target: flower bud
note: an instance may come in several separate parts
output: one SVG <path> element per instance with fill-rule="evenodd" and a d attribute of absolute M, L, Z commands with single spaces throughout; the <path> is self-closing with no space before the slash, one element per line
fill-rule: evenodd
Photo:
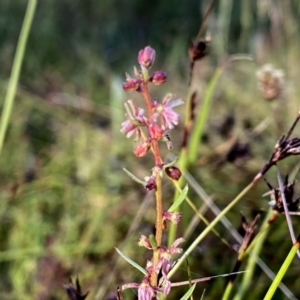
<path fill-rule="evenodd" d="M 137 157 L 141 157 L 145 156 L 150 148 L 151 144 L 150 144 L 149 140 L 147 140 L 143 142 L 135 147 L 134 152 L 134 153 Z"/>
<path fill-rule="evenodd" d="M 163 220 L 167 220 L 172 222 L 175 225 L 177 225 L 179 222 L 181 218 L 181 214 L 177 212 L 172 212 L 167 211 L 163 212 Z"/>
<path fill-rule="evenodd" d="M 174 180 L 178 181 L 180 178 L 182 174 L 179 168 L 175 167 L 176 166 L 172 166 L 170 167 L 166 167 L 165 170 L 166 173 L 168 177 L 169 177 L 173 180 Z"/>
<path fill-rule="evenodd" d="M 138 58 L 138 63 L 142 66 L 148 69 L 152 66 L 155 60 L 155 50 L 149 46 L 148 46 L 143 49 L 139 51 Z"/>
<path fill-rule="evenodd" d="M 126 91 L 135 91 L 139 90 L 141 82 L 142 82 L 141 79 L 131 78 L 126 78 L 128 79 L 124 82 L 123 83 L 123 90 Z"/>
<path fill-rule="evenodd" d="M 163 71 L 156 71 L 149 79 L 149 81 L 153 83 L 155 85 L 160 85 L 166 82 L 167 76 L 167 74 Z"/>
<path fill-rule="evenodd" d="M 146 189 L 150 191 L 151 190 L 155 189 L 156 187 L 156 182 L 154 178 L 153 177 L 144 178 L 146 179 L 146 182 L 144 186 Z"/>

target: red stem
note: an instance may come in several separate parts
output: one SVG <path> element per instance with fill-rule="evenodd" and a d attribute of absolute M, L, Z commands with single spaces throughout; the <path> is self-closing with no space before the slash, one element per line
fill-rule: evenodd
<path fill-rule="evenodd" d="M 155 198 L 156 198 L 156 240 L 157 248 L 161 245 L 162 240 L 163 226 L 163 210 L 162 187 L 162 180 L 161 175 L 159 171 L 157 171 L 155 180 L 156 180 Z M 148 112 L 148 119 L 151 120 L 153 113 L 152 101 L 149 93 L 146 76 L 144 74 L 144 82 L 142 86 L 142 94 L 145 100 Z M 151 276 L 151 284 L 153 287 L 157 286 L 157 278 L 158 274 L 156 272 L 156 266 L 158 263 L 160 257 L 159 254 L 159 249 L 153 249 L 153 270 Z M 159 168 L 162 166 L 163 162 L 160 154 L 158 141 L 153 139 L 151 142 L 155 161 L 155 166 Z"/>

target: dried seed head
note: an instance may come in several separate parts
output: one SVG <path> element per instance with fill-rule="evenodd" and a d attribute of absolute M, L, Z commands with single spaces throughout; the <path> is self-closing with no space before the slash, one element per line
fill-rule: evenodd
<path fill-rule="evenodd" d="M 189 55 L 191 62 L 196 62 L 194 61 L 200 60 L 207 55 L 207 50 L 210 40 L 211 40 L 210 37 L 205 38 L 195 43 L 190 43 L 188 51 L 189 51 Z"/>
<path fill-rule="evenodd" d="M 250 223 L 248 222 L 243 214 L 241 214 L 242 225 L 245 232 L 243 239 L 243 241 L 239 249 L 239 250 L 243 250 L 247 249 L 250 243 L 253 238 L 257 225 L 258 221 L 260 217 L 261 213 L 258 213 L 254 220 Z"/>
<path fill-rule="evenodd" d="M 295 138 L 289 139 L 287 140 L 285 136 L 282 136 L 275 145 L 273 154 L 271 160 L 272 163 L 276 163 L 276 162 L 285 158 L 291 155 L 296 155 L 300 154 L 300 140 L 299 138 Z"/>
<path fill-rule="evenodd" d="M 283 81 L 284 74 L 282 70 L 276 69 L 270 64 L 267 64 L 257 71 L 258 83 L 259 88 L 264 98 L 269 101 L 274 100 L 280 96 L 282 92 L 284 84 L 284 79 Z"/>
<path fill-rule="evenodd" d="M 294 200 L 293 199 L 294 193 L 294 189 L 295 181 L 289 183 L 288 180 L 288 176 L 285 177 L 284 188 L 284 194 L 287 205 L 289 211 L 294 212 L 299 210 L 299 198 Z M 264 196 L 270 195 L 271 196 L 271 200 L 269 204 L 273 209 L 274 210 L 280 213 L 284 212 L 283 200 L 282 199 L 281 192 L 279 188 L 273 188 L 271 184 L 265 179 L 265 181 L 267 184 L 270 190 L 269 192 L 264 194 Z"/>

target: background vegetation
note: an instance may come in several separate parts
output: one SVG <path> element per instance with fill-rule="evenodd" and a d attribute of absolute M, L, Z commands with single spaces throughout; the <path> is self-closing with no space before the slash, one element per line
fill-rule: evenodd
<path fill-rule="evenodd" d="M 117 259 L 114 247 L 122 248 L 125 253 L 143 264 L 146 252 L 135 245 L 140 232 L 152 232 L 154 213 L 151 197 L 121 171 L 125 166 L 141 177 L 148 175 L 152 162 L 147 159 L 134 160 L 132 153 L 133 144 L 118 132 L 124 117 L 123 101 L 127 99 L 121 88 L 126 72 L 132 72 L 138 50 L 149 44 L 157 51 L 156 68 L 168 71 L 168 83 L 162 88 L 182 98 L 186 97 L 189 71 L 188 44 L 197 35 L 208 1 L 142 1 L 44 0 L 39 2 L 29 38 L 11 120 L 0 160 L 0 299 L 65 299 L 62 284 L 68 282 L 68 277 L 79 275 L 83 288 L 91 291 L 88 299 L 110 299 L 119 284 L 140 280 L 140 274 L 125 262 Z M 196 66 L 193 84 L 199 92 L 199 106 L 214 71 L 231 55 L 239 53 L 250 55 L 254 60 L 244 59 L 230 63 L 218 81 L 199 151 L 197 164 L 189 170 L 195 179 L 220 208 L 225 207 L 252 179 L 269 157 L 276 141 L 289 128 L 299 110 L 300 46 L 299 31 L 300 6 L 298 0 L 282 1 L 224 1 L 216 1 L 205 30 L 211 37 L 209 55 Z M 21 0 L 0 2 L 0 99 L 4 99 L 13 59 L 27 3 Z M 190 256 L 189 263 L 194 278 L 231 272 L 237 254 L 211 233 Z M 292 245 L 283 216 L 272 225 L 260 256 L 275 274 Z M 276 103 L 265 102 L 257 87 L 256 70 L 266 63 L 271 63 L 285 72 L 284 94 Z M 269 199 L 261 197 L 269 188 L 262 182 L 227 215 L 235 228 L 240 229 L 240 210 L 251 220 L 259 208 L 267 212 Z M 261 299 L 270 285 L 270 279 L 257 267 L 250 291 L 243 299 Z M 197 285 L 196 295 L 201 295 L 206 288 L 205 299 L 220 299 L 225 285 L 224 278 Z M 299 260 L 295 259 L 284 279 L 286 286 L 299 298 Z M 299 164 L 298 157 L 284 160 L 280 165 L 282 174 L 296 173 Z M 229 151 L 235 142 L 234 138 L 246 146 L 245 155 L 230 156 Z M 187 208 L 183 208 L 186 212 L 178 234 L 184 233 L 194 213 Z M 182 130 L 172 133 L 175 155 L 179 155 Z M 201 222 L 194 229 L 186 244 L 190 243 L 206 227 Z M 262 121 L 269 125 L 254 138 L 249 135 Z M 229 233 L 219 224 L 216 229 L 232 244 L 236 244 Z M 198 208 L 202 205 L 202 199 L 191 188 L 190 197 Z M 176 281 L 188 279 L 186 265 L 176 276 Z M 171 203 L 173 195 L 172 187 L 166 183 L 166 202 Z M 276 186 L 275 170 L 267 173 L 267 179 Z M 174 289 L 173 299 L 178 299 L 183 290 Z M 125 299 L 135 299 L 134 291 L 127 291 Z M 299 220 L 294 216 L 294 227 L 299 234 Z M 279 290 L 275 299 L 286 299 Z M 159 91 L 154 89 L 157 97 L 163 96 L 161 87 Z M 296 196 L 300 193 L 299 187 L 296 182 Z M 208 212 L 206 217 L 211 220 L 214 216 Z M 225 124 L 229 124 L 229 130 L 224 130 Z M 299 135 L 299 127 L 294 132 Z"/>

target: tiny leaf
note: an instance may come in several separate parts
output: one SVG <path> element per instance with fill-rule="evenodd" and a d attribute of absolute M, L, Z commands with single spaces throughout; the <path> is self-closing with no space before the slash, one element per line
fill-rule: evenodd
<path fill-rule="evenodd" d="M 122 252 L 117 248 L 115 248 L 119 255 L 122 257 L 129 263 L 134 267 L 137 269 L 145 275 L 147 275 L 148 274 L 146 270 L 131 259 Z"/>
<path fill-rule="evenodd" d="M 172 205 L 168 210 L 170 212 L 174 212 L 177 208 L 178 207 L 179 207 L 186 197 L 188 192 L 188 185 L 186 185 L 179 196 L 178 197 L 174 202 Z"/>
<path fill-rule="evenodd" d="M 156 251 L 157 247 L 157 242 L 155 236 L 152 234 L 149 235 L 149 240 L 153 250 L 154 248 Z"/>

